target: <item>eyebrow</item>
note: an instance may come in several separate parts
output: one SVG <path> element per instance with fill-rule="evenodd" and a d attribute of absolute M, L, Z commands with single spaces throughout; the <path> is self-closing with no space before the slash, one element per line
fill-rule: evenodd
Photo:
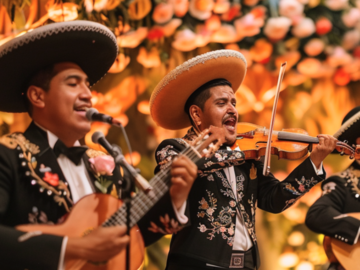
<path fill-rule="evenodd" d="M 215 98 L 214 102 L 221 101 L 225 101 L 226 102 L 230 100 L 230 102 L 231 102 L 235 101 L 236 103 L 236 98 L 230 98 L 230 99 L 226 97 L 221 97 L 216 99 Z"/>
<path fill-rule="evenodd" d="M 70 75 L 68 76 L 63 80 L 66 81 L 70 79 L 83 80 L 83 77 L 79 75 Z M 85 79 L 85 82 L 89 83 L 89 79 L 87 76 Z"/>

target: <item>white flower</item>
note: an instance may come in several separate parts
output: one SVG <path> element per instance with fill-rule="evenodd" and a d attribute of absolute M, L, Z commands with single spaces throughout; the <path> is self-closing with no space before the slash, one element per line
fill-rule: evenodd
<path fill-rule="evenodd" d="M 276 40 L 280 40 L 280 39 L 284 38 L 287 33 L 288 32 L 291 25 L 291 21 L 289 18 L 285 17 L 278 17 L 274 18 L 269 18 L 264 28 L 264 33 L 268 38 Z"/>
<path fill-rule="evenodd" d="M 316 29 L 315 24 L 313 20 L 309 18 L 303 18 L 294 28 L 293 26 L 292 32 L 294 36 L 301 38 L 307 37 L 314 33 Z"/>
<path fill-rule="evenodd" d="M 279 13 L 282 17 L 283 16 L 291 18 L 297 16 L 299 16 L 303 14 L 304 6 L 296 0 L 280 0 L 279 3 Z"/>
<path fill-rule="evenodd" d="M 356 45 L 359 44 L 360 40 L 360 34 L 359 30 L 355 29 L 350 31 L 349 31 L 345 33 L 342 42 L 342 47 L 346 50 L 351 50 L 351 49 L 355 48 Z"/>
<path fill-rule="evenodd" d="M 350 28 L 355 27 L 358 22 L 359 22 L 360 18 L 360 10 L 357 8 L 351 8 L 347 13 L 343 14 L 342 19 L 345 25 Z"/>

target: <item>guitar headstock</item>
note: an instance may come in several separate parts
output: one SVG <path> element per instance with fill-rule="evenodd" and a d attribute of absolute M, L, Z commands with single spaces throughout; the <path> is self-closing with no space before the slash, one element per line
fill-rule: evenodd
<path fill-rule="evenodd" d="M 203 157 L 209 158 L 210 157 L 215 153 L 225 141 L 225 132 L 224 128 L 220 127 L 210 126 L 210 128 L 205 130 L 202 132 L 200 134 L 193 142 L 192 146 L 196 147 L 195 148 L 200 154 Z"/>

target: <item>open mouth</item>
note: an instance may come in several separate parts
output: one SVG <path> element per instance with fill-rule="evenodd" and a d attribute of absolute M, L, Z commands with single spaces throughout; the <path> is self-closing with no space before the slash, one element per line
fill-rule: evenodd
<path fill-rule="evenodd" d="M 86 113 L 86 111 L 91 107 L 84 105 L 82 106 L 74 107 L 74 111 L 77 111 L 75 112 L 85 117 Z"/>
<path fill-rule="evenodd" d="M 232 132 L 236 131 L 235 130 L 236 120 L 234 117 L 230 117 L 226 119 L 223 123 L 223 124 L 227 130 L 231 131 Z"/>

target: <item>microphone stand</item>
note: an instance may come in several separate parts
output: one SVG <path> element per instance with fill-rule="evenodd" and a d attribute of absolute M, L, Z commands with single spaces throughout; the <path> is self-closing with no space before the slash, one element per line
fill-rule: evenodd
<path fill-rule="evenodd" d="M 126 215 L 125 217 L 127 230 L 126 233 L 130 238 L 131 223 L 130 225 L 131 211 L 131 191 L 133 190 L 134 186 L 133 181 L 131 181 L 131 171 L 132 167 L 128 166 L 126 162 L 125 163 L 123 162 L 124 158 L 122 151 L 120 147 L 114 144 L 113 145 L 113 151 L 109 152 L 113 158 L 115 162 L 116 165 L 121 166 L 124 170 L 124 175 L 123 179 L 124 179 L 121 185 L 122 187 L 121 198 L 123 201 L 126 207 Z M 126 247 L 126 259 L 125 257 L 126 263 L 126 270 L 130 270 L 130 245 L 131 241 Z"/>

